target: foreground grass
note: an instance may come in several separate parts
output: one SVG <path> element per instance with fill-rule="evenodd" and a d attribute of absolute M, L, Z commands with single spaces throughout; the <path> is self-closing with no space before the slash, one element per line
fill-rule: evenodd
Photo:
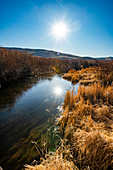
<path fill-rule="evenodd" d="M 73 170 L 78 170 L 78 169 L 74 164 L 72 161 L 68 161 L 65 159 L 63 159 L 63 155 L 61 154 L 59 155 L 58 153 L 53 155 L 52 156 L 48 155 L 45 161 L 44 159 L 40 165 L 32 166 L 28 165 L 27 164 L 25 169 L 27 170 L 31 169 L 32 170 L 57 170 L 55 169 L 59 170 L 63 170 L 68 169 L 66 170 L 71 170 L 75 169 Z"/>
<path fill-rule="evenodd" d="M 105 88 L 99 84 L 95 84 L 86 88 L 85 86 L 80 86 L 78 90 L 78 94 L 74 94 L 73 90 L 72 92 L 68 91 L 65 97 L 64 106 L 63 104 L 64 110 L 62 117 L 59 119 L 59 123 L 61 127 L 61 130 L 68 142 L 67 141 L 68 148 L 70 152 L 73 156 L 73 160 L 76 160 L 76 164 L 80 169 L 82 168 L 83 169 L 88 165 L 90 169 L 112 169 L 113 167 L 113 88 L 109 87 Z"/>

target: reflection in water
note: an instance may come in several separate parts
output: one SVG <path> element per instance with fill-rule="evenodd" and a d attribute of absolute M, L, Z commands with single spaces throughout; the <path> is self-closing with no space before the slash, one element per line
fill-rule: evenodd
<path fill-rule="evenodd" d="M 61 95 L 63 90 L 62 89 L 61 87 L 56 87 L 55 86 L 54 91 L 56 95 Z"/>
<path fill-rule="evenodd" d="M 37 78 L 33 78 L 32 80 L 28 80 L 19 82 L 15 82 L 14 84 L 10 84 L 9 87 L 6 85 L 0 89 L 0 111 L 5 109 L 6 110 L 10 109 L 14 107 L 14 105 L 19 98 L 23 95 L 24 95 L 24 93 L 34 86 L 39 82 L 44 81 L 48 77 L 40 77 L 40 76 Z M 51 78 L 49 78 L 47 79 L 49 80 L 51 80 Z"/>
<path fill-rule="evenodd" d="M 19 82 L 6 88 L 0 90 L 0 159 L 0 166 L 2 166 L 4 170 L 21 169 L 23 165 L 27 163 L 31 163 L 34 159 L 38 159 L 38 154 L 36 150 L 31 141 L 35 141 L 42 144 L 44 136 L 52 121 L 54 116 L 59 112 L 57 108 L 63 101 L 66 91 L 71 87 L 72 87 L 71 83 L 65 80 L 58 76 L 39 76 L 41 77 L 24 82 Z M 78 87 L 78 83 L 75 87 L 76 91 Z M 54 144 L 54 141 L 50 142 Z"/>

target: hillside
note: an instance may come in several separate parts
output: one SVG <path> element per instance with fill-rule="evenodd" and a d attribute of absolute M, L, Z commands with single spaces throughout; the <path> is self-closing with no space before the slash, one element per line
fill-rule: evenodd
<path fill-rule="evenodd" d="M 54 58 L 67 59 L 95 59 L 91 57 L 83 57 L 75 55 L 63 53 L 58 52 L 49 50 L 41 49 L 36 49 L 22 48 L 9 47 L 5 47 L 6 49 L 11 50 L 23 51 L 27 53 L 29 53 L 36 56 L 44 57 L 48 57 L 52 58 L 50 57 Z"/>
<path fill-rule="evenodd" d="M 43 57 L 47 57 L 48 59 L 48 57 L 53 58 L 68 59 L 83 59 L 90 60 L 94 59 L 105 60 L 112 60 L 113 58 L 112 56 L 106 57 L 99 57 L 95 58 L 87 56 L 82 57 L 82 56 L 75 55 L 64 53 L 59 52 L 50 50 L 41 49 L 37 49 L 23 48 L 9 47 L 3 47 L 9 50 L 12 50 L 23 51 L 30 54 L 37 56 Z"/>

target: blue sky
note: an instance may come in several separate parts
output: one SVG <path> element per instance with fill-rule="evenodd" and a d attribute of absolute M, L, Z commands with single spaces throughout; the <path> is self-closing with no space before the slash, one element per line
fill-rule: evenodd
<path fill-rule="evenodd" d="M 113 56 L 113 0 L 0 0 L 0 46 L 21 47 L 46 49 L 50 49 L 79 55 L 84 56 Z M 51 33 L 51 28 L 54 24 L 60 22 L 62 22 L 69 26 L 70 30 L 66 35 L 65 39 L 56 40 L 56 39 Z"/>

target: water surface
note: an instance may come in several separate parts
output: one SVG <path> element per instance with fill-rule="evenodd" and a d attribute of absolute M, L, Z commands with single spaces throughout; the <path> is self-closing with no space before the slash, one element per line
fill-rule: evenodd
<path fill-rule="evenodd" d="M 73 86 L 70 82 L 63 79 L 57 75 L 52 76 L 40 76 L 36 78 L 25 81 L 18 82 L 9 86 L 0 89 L 0 165 L 4 170 L 17 169 L 22 169 L 23 164 L 30 163 L 35 159 L 37 159 L 37 152 L 31 141 L 35 141 L 41 143 L 43 139 L 43 135 L 46 133 L 51 121 L 53 116 L 57 115 L 59 112 L 57 108 L 63 101 L 66 93 L 68 89 L 72 88 Z M 79 85 L 77 83 L 75 86 L 75 91 L 77 91 Z"/>

